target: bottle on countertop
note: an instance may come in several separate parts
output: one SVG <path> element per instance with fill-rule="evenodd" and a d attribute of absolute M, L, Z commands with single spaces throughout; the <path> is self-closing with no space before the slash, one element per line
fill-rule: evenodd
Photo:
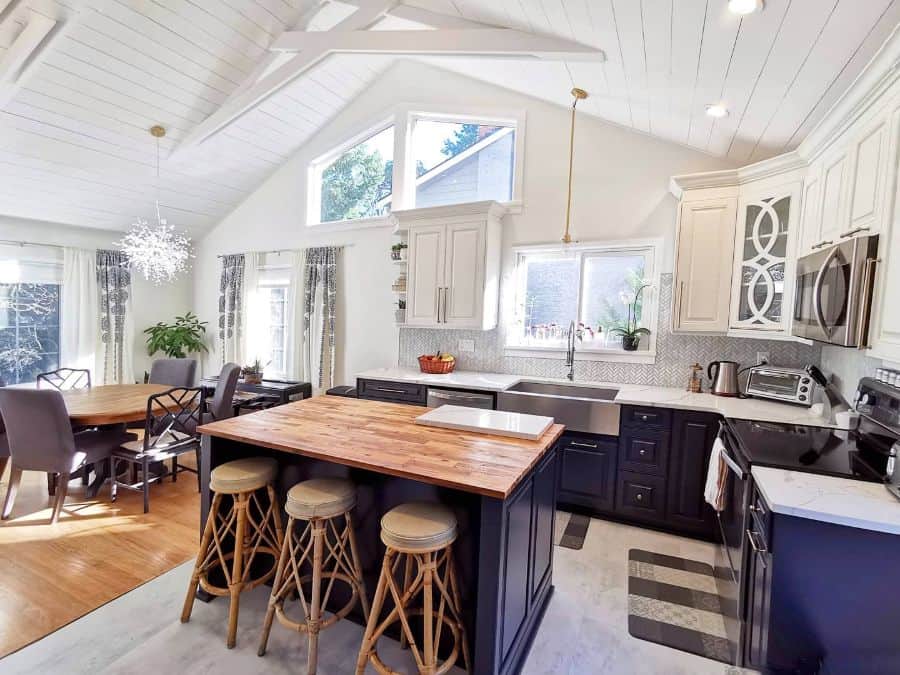
<path fill-rule="evenodd" d="M 696 363 L 691 366 L 691 374 L 687 389 L 690 393 L 701 393 L 702 389 L 702 377 L 703 367 L 698 363 Z"/>

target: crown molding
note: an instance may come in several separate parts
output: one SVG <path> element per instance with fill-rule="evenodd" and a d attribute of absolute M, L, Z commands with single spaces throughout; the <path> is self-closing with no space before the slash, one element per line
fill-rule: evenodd
<path fill-rule="evenodd" d="M 399 227 L 412 221 L 425 221 L 475 215 L 496 219 L 502 218 L 507 212 L 506 205 L 494 201 L 483 201 L 441 206 L 419 208 L 394 211 L 390 215 L 390 220 L 395 226 Z"/>
<path fill-rule="evenodd" d="M 735 169 L 689 174 L 674 176 L 670 178 L 669 191 L 680 200 L 685 190 L 733 187 L 775 176 L 780 176 L 790 171 L 806 169 L 807 161 L 795 151 L 778 156 Z"/>

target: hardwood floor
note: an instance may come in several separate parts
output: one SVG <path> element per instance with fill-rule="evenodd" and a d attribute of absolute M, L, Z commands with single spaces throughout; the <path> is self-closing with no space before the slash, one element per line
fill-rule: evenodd
<path fill-rule="evenodd" d="M 97 498 L 88 500 L 79 480 L 72 481 L 64 509 L 56 526 L 49 525 L 51 501 L 47 493 L 46 473 L 26 472 L 10 519 L 0 524 L 0 657 L 5 656 L 194 557 L 199 543 L 199 496 L 195 475 L 182 472 L 174 485 L 170 480 L 151 486 L 151 513 L 143 514 L 141 494 L 120 489 L 116 504 L 110 503 L 108 486 L 104 486 Z M 8 470 L 0 483 L 0 499 L 5 497 L 8 481 Z"/>

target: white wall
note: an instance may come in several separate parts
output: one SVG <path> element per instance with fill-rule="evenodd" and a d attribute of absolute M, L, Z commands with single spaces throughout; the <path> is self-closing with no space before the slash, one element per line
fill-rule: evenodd
<path fill-rule="evenodd" d="M 135 378 L 140 380 L 154 358 L 160 358 L 160 354 L 152 358 L 147 355 L 143 330 L 159 321 L 168 321 L 190 309 L 192 300 L 191 292 L 192 280 L 187 276 L 175 283 L 156 287 L 138 274 L 134 274 L 132 283 L 134 320 L 134 366 Z M 25 220 L 0 216 L 0 239 L 42 244 L 88 248 L 115 248 L 114 243 L 121 238 L 122 233 L 106 230 L 77 227 L 46 222 Z"/>
<path fill-rule="evenodd" d="M 336 382 L 351 383 L 358 370 L 394 364 L 397 357 L 397 330 L 393 324 L 391 282 L 395 272 L 389 262 L 390 233 L 385 229 L 329 232 L 305 227 L 307 169 L 310 161 L 382 119 L 399 103 L 446 104 L 450 113 L 464 104 L 479 108 L 508 108 L 512 113 L 527 110 L 523 206 L 522 213 L 505 217 L 504 258 L 508 267 L 511 246 L 557 241 L 562 233 L 565 211 L 569 113 L 567 109 L 414 62 L 400 62 L 351 104 L 200 242 L 195 268 L 195 306 L 202 319 L 216 322 L 219 266 L 216 254 L 349 243 L 344 262 L 345 277 L 341 288 L 343 348 L 338 351 Z M 670 175 L 733 167 L 731 163 L 582 115 L 578 118 L 573 205 L 572 235 L 582 241 L 659 236 L 666 238 L 663 272 L 671 271 L 676 202 L 667 190 Z"/>

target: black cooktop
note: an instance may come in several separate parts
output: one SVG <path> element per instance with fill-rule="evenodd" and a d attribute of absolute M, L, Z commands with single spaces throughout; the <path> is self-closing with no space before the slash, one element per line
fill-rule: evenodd
<path fill-rule="evenodd" d="M 879 432 L 877 428 L 861 426 L 857 433 L 817 427 L 744 420 L 729 420 L 729 426 L 739 442 L 740 450 L 752 465 L 778 468 L 879 482 L 884 480 L 888 458 L 888 450 L 896 438 Z"/>

